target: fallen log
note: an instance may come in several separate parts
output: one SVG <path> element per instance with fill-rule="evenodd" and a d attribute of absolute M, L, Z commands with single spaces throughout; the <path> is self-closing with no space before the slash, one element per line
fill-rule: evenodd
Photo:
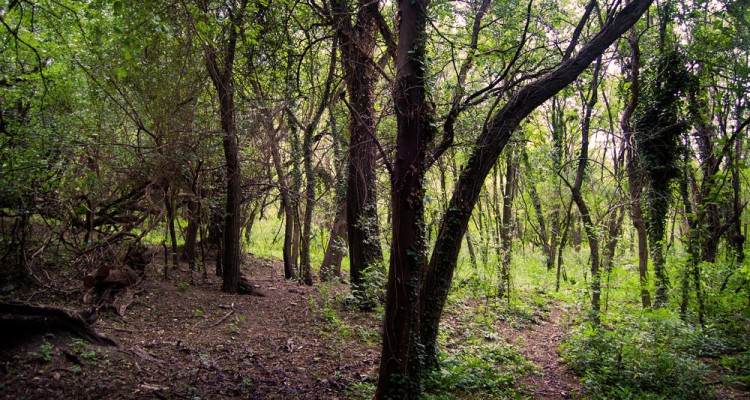
<path fill-rule="evenodd" d="M 56 330 L 62 330 L 73 334 L 93 344 L 114 346 L 118 346 L 113 340 L 95 331 L 90 324 L 95 320 L 93 313 L 81 312 L 75 312 L 56 307 L 15 302 L 0 302 L 0 332 L 7 336 L 12 335 L 20 336 L 35 332 L 44 332 Z"/>

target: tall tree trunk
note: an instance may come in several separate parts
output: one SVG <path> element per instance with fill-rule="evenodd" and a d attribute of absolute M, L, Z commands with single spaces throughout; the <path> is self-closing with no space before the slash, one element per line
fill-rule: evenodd
<path fill-rule="evenodd" d="M 382 352 L 376 399 L 417 399 L 420 393 L 421 353 L 419 343 L 419 331 L 418 296 L 420 272 L 425 262 L 426 252 L 424 209 L 424 180 L 426 164 L 427 146 L 433 136 L 430 121 L 433 113 L 426 101 L 425 87 L 427 6 L 428 0 L 399 0 L 399 38 L 396 60 L 396 74 L 394 97 L 397 122 L 397 152 L 391 180 L 391 201 L 393 217 L 390 266 L 387 283 Z"/>
<path fill-rule="evenodd" d="M 282 248 L 285 279 L 296 279 L 296 259 L 292 253 L 293 249 L 294 227 L 295 219 L 290 191 L 285 170 L 284 170 L 279 149 L 278 141 L 274 140 L 269 145 L 273 163 L 275 168 L 279 185 L 279 190 L 285 222 L 283 250 Z"/>
<path fill-rule="evenodd" d="M 344 77 L 349 99 L 349 154 L 348 158 L 346 218 L 350 261 L 350 281 L 354 295 L 367 303 L 362 297 L 363 272 L 366 268 L 379 265 L 383 258 L 380 241 L 380 231 L 377 213 L 376 162 L 376 126 L 374 102 L 375 72 L 373 58 L 377 27 L 378 2 L 360 0 L 357 7 L 356 24 L 352 25 L 350 8 L 345 0 L 337 0 L 332 2 L 335 31 L 339 41 Z"/>
<path fill-rule="evenodd" d="M 164 197 L 166 211 L 167 225 L 171 251 L 171 260 L 173 268 L 177 268 L 179 265 L 179 258 L 177 246 L 177 240 L 175 222 L 175 209 L 172 192 L 172 189 L 168 186 L 165 190 L 165 199 Z"/>
<path fill-rule="evenodd" d="M 560 243 L 558 249 L 557 261 L 556 280 L 556 292 L 558 292 L 560 287 L 560 283 L 561 279 L 567 282 L 567 275 L 564 268 L 564 264 L 563 251 L 567 243 L 570 224 L 571 218 L 573 201 L 571 200 L 568 204 L 565 220 L 564 227 L 560 237 Z"/>
<path fill-rule="evenodd" d="M 510 300 L 511 279 L 510 272 L 512 253 L 512 237 L 513 233 L 512 204 L 514 200 L 516 189 L 516 179 L 517 161 L 511 152 L 508 156 L 505 174 L 505 186 L 503 193 L 502 221 L 500 230 L 502 259 L 501 260 L 501 285 L 499 297 L 506 297 Z"/>
<path fill-rule="evenodd" d="M 299 216 L 302 184 L 302 170 L 299 165 L 303 157 L 302 143 L 300 143 L 299 130 L 297 125 L 290 113 L 288 113 L 288 123 L 290 127 L 290 134 L 291 162 L 292 166 L 290 176 L 290 181 L 289 185 L 290 189 L 289 196 L 291 203 L 291 240 L 290 263 L 294 268 L 294 277 L 299 278 L 300 273 L 298 265 L 300 250 L 301 227 L 300 214 Z"/>
<path fill-rule="evenodd" d="M 701 217 L 696 215 L 694 212 L 688 189 L 688 184 L 689 174 L 687 166 L 687 153 L 685 156 L 685 169 L 680 179 L 680 193 L 682 198 L 688 233 L 686 247 L 688 258 L 685 269 L 682 284 L 682 298 L 680 304 L 680 313 L 683 320 L 687 319 L 687 312 L 689 304 L 690 292 L 690 281 L 692 280 L 694 285 L 696 298 L 698 302 L 698 316 L 700 325 L 704 326 L 704 304 L 701 277 L 701 266 L 700 245 L 699 240 L 701 227 L 699 222 Z"/>
<path fill-rule="evenodd" d="M 659 4 L 660 34 L 658 61 L 651 91 L 651 101 L 644 105 L 643 110 L 636 123 L 636 142 L 647 189 L 644 194 L 647 211 L 644 215 L 647 227 L 647 235 L 653 266 L 656 287 L 654 299 L 654 307 L 664 307 L 668 299 L 669 277 L 666 268 L 664 242 L 672 192 L 670 185 L 672 180 L 679 175 L 678 161 L 679 157 L 679 141 L 686 125 L 678 119 L 681 97 L 688 87 L 689 73 L 682 57 L 678 51 L 665 49 L 667 26 L 673 19 L 671 13 L 672 3 L 668 2 Z"/>
<path fill-rule="evenodd" d="M 205 61 L 208 72 L 218 97 L 220 113 L 220 123 L 223 134 L 223 146 L 225 159 L 226 177 L 226 202 L 224 218 L 223 262 L 222 291 L 230 293 L 237 293 L 239 289 L 240 275 L 240 210 L 242 195 L 238 142 L 235 119 L 234 88 L 233 68 L 237 42 L 242 27 L 247 0 L 240 0 L 237 7 L 228 7 L 226 11 L 229 17 L 228 36 L 221 51 L 222 59 L 218 59 L 217 50 L 212 43 L 204 43 Z"/>
<path fill-rule="evenodd" d="M 336 210 L 333 223 L 330 232 L 329 240 L 319 272 L 320 281 L 329 281 L 335 278 L 342 282 L 341 263 L 346 252 L 347 228 L 346 212 L 347 208 L 346 189 L 346 168 L 348 164 L 348 160 L 345 147 L 345 141 L 341 136 L 337 123 L 337 117 L 335 107 L 329 106 L 329 117 L 331 133 L 333 144 L 334 163 L 336 167 L 336 177 L 334 185 Z"/>
<path fill-rule="evenodd" d="M 199 226 L 198 214 L 200 205 L 201 204 L 192 197 L 187 200 L 186 214 L 188 222 L 188 224 L 186 231 L 184 253 L 184 259 L 188 264 L 191 271 L 195 270 L 196 266 L 197 239 Z"/>
<path fill-rule="evenodd" d="M 310 260 L 310 245 L 312 237 L 312 215 L 316 200 L 316 175 L 313 166 L 314 144 L 315 140 L 313 136 L 324 112 L 327 108 L 331 97 L 334 75 L 336 69 L 338 48 L 336 36 L 334 37 L 330 56 L 329 67 L 320 101 L 314 111 L 310 120 L 303 130 L 303 161 L 306 184 L 305 189 L 305 206 L 300 245 L 300 277 L 305 285 L 312 285 L 313 281 L 312 274 L 312 266 Z M 290 110 L 289 115 L 294 117 Z"/>
<path fill-rule="evenodd" d="M 648 287 L 648 248 L 646 226 L 642 213 L 641 194 L 643 184 L 635 143 L 634 132 L 631 125 L 631 119 L 639 101 L 640 91 L 640 62 L 641 62 L 638 32 L 634 28 L 629 31 L 627 40 L 631 53 L 630 99 L 621 118 L 620 124 L 626 143 L 625 153 L 626 161 L 626 170 L 630 200 L 629 210 L 632 223 L 636 233 L 639 279 L 641 302 L 643 308 L 651 308 L 651 299 Z"/>
<path fill-rule="evenodd" d="M 420 332 L 427 365 L 433 367 L 437 366 L 437 338 L 440 319 L 451 283 L 462 241 L 474 206 L 478 198 L 484 180 L 513 133 L 524 119 L 535 109 L 573 81 L 621 35 L 633 25 L 651 4 L 651 0 L 635 0 L 613 17 L 592 40 L 581 48 L 578 54 L 562 63 L 548 74 L 521 89 L 509 99 L 507 103 L 490 118 L 477 139 L 466 164 L 458 180 L 449 206 L 442 220 L 432 255 L 428 264 L 420 290 Z"/>
<path fill-rule="evenodd" d="M 307 285 L 312 285 L 312 269 L 310 261 L 310 248 L 312 224 L 312 215 L 316 200 L 315 197 L 316 174 L 313 168 L 313 130 L 311 126 L 304 130 L 303 141 L 303 161 L 305 178 L 306 182 L 305 187 L 305 205 L 302 224 L 302 234 L 300 238 L 300 277 L 303 283 Z"/>
<path fill-rule="evenodd" d="M 572 198 L 579 210 L 589 246 L 590 252 L 590 270 L 592 278 L 591 287 L 591 316 L 593 321 L 598 324 L 601 307 L 601 273 L 600 248 L 600 239 L 597 227 L 591 217 L 590 211 L 581 193 L 582 184 L 585 176 L 585 171 L 588 160 L 588 151 L 591 116 L 597 101 L 598 84 L 601 66 L 601 57 L 597 62 L 593 72 L 593 79 L 589 91 L 589 97 L 587 101 L 582 92 L 581 96 L 584 101 L 584 113 L 581 125 L 581 145 L 575 181 L 570 187 Z"/>

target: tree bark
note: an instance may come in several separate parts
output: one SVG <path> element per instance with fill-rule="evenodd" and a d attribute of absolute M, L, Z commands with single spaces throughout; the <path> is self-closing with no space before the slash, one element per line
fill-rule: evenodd
<path fill-rule="evenodd" d="M 597 325 L 599 322 L 599 314 L 601 310 L 601 272 L 600 249 L 600 239 L 597 228 L 591 217 L 590 211 L 582 195 L 581 190 L 587 164 L 591 115 L 597 100 L 598 83 L 601 64 L 601 57 L 595 66 L 588 100 L 584 104 L 584 114 L 581 126 L 581 145 L 575 181 L 570 187 L 572 198 L 579 210 L 590 249 L 590 269 L 592 278 L 591 287 L 591 318 Z M 586 100 L 582 93 L 582 100 Z"/>
<path fill-rule="evenodd" d="M 334 107 L 329 106 L 329 116 L 331 133 L 333 144 L 334 163 L 336 167 L 336 177 L 334 185 L 335 194 L 336 214 L 330 232 L 329 240 L 319 272 L 321 281 L 329 281 L 336 278 L 340 281 L 344 281 L 341 270 L 341 262 L 346 254 L 347 228 L 346 168 L 349 163 L 345 147 L 346 145 L 345 141 L 342 137 L 337 125 L 337 115 Z"/>
<path fill-rule="evenodd" d="M 628 187 L 630 199 L 630 214 L 632 223 L 636 232 L 639 279 L 642 308 L 651 308 L 651 299 L 648 287 L 648 245 L 646 227 L 642 212 L 641 195 L 643 184 L 635 143 L 634 132 L 631 125 L 631 118 L 638 104 L 640 93 L 640 51 L 637 31 L 631 28 L 627 40 L 631 50 L 631 56 L 630 99 L 622 116 L 620 124 L 626 143 L 625 153 L 626 157 L 626 172 L 628 179 Z"/>
<path fill-rule="evenodd" d="M 26 334 L 30 332 L 60 329 L 67 331 L 88 341 L 93 344 L 113 346 L 118 346 L 113 340 L 96 332 L 90 325 L 93 321 L 95 314 L 82 312 L 76 313 L 61 308 L 16 302 L 0 302 L 0 330 L 6 335 L 12 332 L 16 334 Z"/>
<path fill-rule="evenodd" d="M 378 2 L 360 0 L 357 7 L 356 24 L 352 24 L 350 10 L 345 0 L 337 0 L 332 2 L 334 25 L 342 55 L 342 62 L 344 77 L 349 99 L 349 152 L 348 159 L 346 216 L 350 263 L 350 281 L 355 297 L 361 297 L 363 280 L 362 273 L 366 268 L 379 265 L 383 258 L 380 240 L 380 231 L 377 213 L 376 162 L 376 127 L 374 101 L 375 73 L 373 58 L 376 41 Z"/>
<path fill-rule="evenodd" d="M 335 278 L 341 279 L 341 262 L 345 253 L 346 231 L 347 226 L 346 215 L 346 208 L 345 199 L 342 199 L 337 206 L 336 214 L 332 228 L 331 228 L 329 240 L 319 272 L 321 281 L 329 281 Z"/>
<path fill-rule="evenodd" d="M 241 0 L 236 8 L 228 7 L 226 11 L 229 16 L 228 36 L 223 44 L 221 64 L 217 54 L 217 50 L 212 44 L 204 43 L 205 61 L 208 72 L 218 97 L 220 113 L 220 123 L 223 133 L 223 146 L 225 158 L 226 182 L 226 196 L 224 220 L 222 292 L 237 293 L 239 289 L 240 277 L 240 210 L 242 195 L 238 142 L 235 119 L 234 88 L 233 68 L 237 42 L 242 27 L 247 0 Z"/>
<path fill-rule="evenodd" d="M 167 225 L 170 242 L 172 264 L 173 268 L 178 268 L 179 264 L 179 259 L 177 245 L 177 240 L 175 224 L 175 208 L 171 189 L 168 185 L 165 189 L 165 199 L 164 197 L 166 211 Z"/>
<path fill-rule="evenodd" d="M 286 173 L 283 167 L 280 154 L 278 141 L 274 140 L 269 145 L 270 150 L 279 185 L 279 190 L 285 222 L 283 250 L 282 248 L 283 258 L 285 279 L 296 279 L 296 258 L 292 255 L 294 232 L 294 222 L 295 222 L 292 202 Z"/>
<path fill-rule="evenodd" d="M 421 355 L 419 340 L 418 290 L 421 269 L 425 262 L 426 252 L 424 217 L 424 182 L 427 146 L 433 136 L 429 118 L 434 114 L 426 102 L 425 82 L 427 6 L 430 2 L 423 0 L 399 0 L 400 17 L 394 95 L 397 123 L 396 158 L 391 179 L 391 201 L 393 217 L 390 266 L 387 283 L 382 352 L 376 399 L 417 399 L 420 393 Z"/>
<path fill-rule="evenodd" d="M 511 279 L 510 272 L 512 257 L 512 238 L 513 232 L 512 209 L 512 204 L 514 200 L 516 189 L 516 178 L 517 162 L 512 153 L 508 156 L 505 174 L 505 186 L 503 193 L 502 219 L 500 232 L 501 244 L 501 286 L 499 289 L 499 297 L 506 297 L 510 300 Z"/>
<path fill-rule="evenodd" d="M 300 238 L 300 277 L 303 283 L 307 285 L 312 285 L 312 267 L 310 261 L 310 244 L 312 232 L 312 216 L 314 207 L 316 202 L 315 195 L 316 175 L 313 166 L 313 131 L 314 127 L 308 127 L 304 130 L 303 139 L 303 162 L 305 178 L 306 182 L 305 187 L 305 206 L 303 216 L 301 237 Z"/>
<path fill-rule="evenodd" d="M 187 209 L 186 214 L 188 221 L 188 225 L 186 231 L 184 254 L 185 261 L 187 262 L 191 271 L 196 269 L 196 260 L 197 238 L 200 221 L 198 220 L 198 216 L 200 205 L 193 197 L 187 200 Z"/>

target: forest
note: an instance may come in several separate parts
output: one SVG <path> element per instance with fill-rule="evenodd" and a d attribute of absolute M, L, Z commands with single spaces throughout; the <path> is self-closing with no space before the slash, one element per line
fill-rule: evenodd
<path fill-rule="evenodd" d="M 0 399 L 98 398 L 117 399 L 750 399 L 750 262 L 746 258 L 750 193 L 750 0 L 2 0 L 0 12 Z"/>

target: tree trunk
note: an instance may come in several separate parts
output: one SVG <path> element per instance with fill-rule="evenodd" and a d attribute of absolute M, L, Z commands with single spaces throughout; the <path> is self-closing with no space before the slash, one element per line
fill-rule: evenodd
<path fill-rule="evenodd" d="M 247 0 L 240 0 L 238 8 L 228 10 L 229 20 L 228 36 L 221 52 L 223 56 L 221 62 L 217 58 L 217 50 L 212 44 L 204 43 L 205 57 L 206 66 L 219 100 L 220 122 L 223 134 L 223 146 L 225 158 L 226 180 L 226 196 L 224 220 L 222 291 L 229 293 L 237 293 L 239 289 L 240 277 L 240 210 L 242 195 L 238 141 L 235 121 L 234 84 L 233 70 L 237 41 L 242 27 Z"/>
<path fill-rule="evenodd" d="M 329 281 L 335 278 L 341 279 L 341 262 L 345 254 L 347 221 L 346 220 L 346 208 L 345 199 L 342 198 L 338 205 L 332 228 L 331 228 L 329 240 L 319 272 L 321 281 Z"/>
<path fill-rule="evenodd" d="M 185 261 L 187 262 L 191 271 L 196 270 L 196 258 L 197 240 L 199 225 L 198 215 L 200 204 L 192 197 L 187 200 L 187 210 L 186 214 L 188 221 L 188 225 L 186 231 L 184 254 Z"/>
<path fill-rule="evenodd" d="M 336 212 L 330 233 L 329 240 L 320 269 L 320 277 L 321 281 L 329 281 L 336 278 L 340 281 L 344 281 L 341 271 L 341 263 L 343 258 L 346 254 L 347 226 L 346 214 L 347 210 L 346 185 L 346 168 L 349 162 L 346 152 L 346 145 L 345 141 L 342 137 L 337 125 L 337 117 L 335 108 L 331 105 L 329 108 L 329 117 L 331 133 L 333 144 L 334 163 L 336 167 L 336 179 L 334 184 L 335 192 L 335 196 Z"/>
<path fill-rule="evenodd" d="M 626 171 L 628 179 L 628 187 L 630 198 L 630 217 L 637 236 L 637 248 L 639 279 L 642 308 L 651 308 L 651 300 L 648 285 L 648 246 L 645 222 L 642 214 L 641 193 L 643 185 L 637 153 L 634 143 L 634 134 L 631 124 L 631 118 L 638 104 L 640 92 L 640 51 L 638 39 L 638 33 L 635 29 L 631 29 L 627 40 L 631 50 L 631 56 L 630 99 L 622 116 L 620 124 L 626 143 Z"/>
<path fill-rule="evenodd" d="M 683 202 L 684 211 L 686 219 L 688 231 L 688 236 L 686 247 L 688 258 L 685 268 L 682 285 L 682 298 L 680 304 L 680 313 L 683 320 L 687 319 L 687 311 L 689 303 L 690 291 L 690 281 L 693 280 L 696 298 L 698 302 L 698 316 L 700 325 L 704 327 L 704 303 L 702 290 L 701 273 L 701 259 L 700 254 L 699 231 L 701 228 L 699 224 L 700 218 L 694 213 L 688 190 L 688 178 L 689 174 L 687 166 L 680 180 L 680 192 Z"/>
<path fill-rule="evenodd" d="M 312 215 L 315 204 L 315 193 L 316 175 L 313 169 L 313 127 L 309 127 L 304 130 L 303 139 L 303 164 L 306 183 L 305 188 L 305 207 L 303 216 L 302 229 L 300 241 L 300 277 L 305 285 L 312 285 L 312 269 L 310 261 L 310 247 L 312 224 Z"/>
<path fill-rule="evenodd" d="M 349 99 L 349 161 L 347 176 L 347 193 L 346 214 L 350 264 L 350 281 L 355 297 L 362 297 L 363 272 L 366 268 L 380 265 L 383 257 L 380 241 L 380 231 L 377 212 L 376 164 L 376 127 L 374 103 L 375 73 L 373 58 L 377 26 L 378 2 L 359 0 L 357 10 L 356 25 L 352 25 L 351 12 L 345 0 L 337 0 L 332 2 L 335 31 L 338 38 L 344 72 L 344 77 Z"/>
<path fill-rule="evenodd" d="M 600 242 L 598 230 L 594 223 L 589 210 L 582 196 L 581 190 L 588 158 L 589 137 L 591 116 L 593 109 L 596 104 L 599 78 L 601 63 L 601 59 L 598 59 L 593 72 L 593 79 L 589 91 L 589 99 L 584 104 L 584 114 L 581 126 L 581 145 L 575 182 L 570 188 L 572 197 L 580 212 L 584 230 L 586 234 L 590 250 L 590 269 L 592 277 L 591 288 L 591 314 L 593 322 L 599 324 L 599 314 L 601 310 L 601 277 Z M 586 100 L 582 93 L 582 100 Z"/>
<path fill-rule="evenodd" d="M 94 344 L 112 346 L 118 346 L 113 340 L 96 332 L 90 325 L 94 319 L 95 315 L 83 312 L 72 312 L 61 308 L 16 302 L 0 302 L 0 328 L 4 334 L 23 334 L 27 335 L 31 332 L 42 332 L 60 329 L 67 331 Z"/>
<path fill-rule="evenodd" d="M 283 167 L 280 154 L 278 141 L 274 140 L 269 145 L 272 158 L 276 172 L 279 185 L 279 190 L 285 222 L 283 251 L 283 258 L 285 279 L 296 279 L 296 257 L 293 257 L 293 252 L 294 224 L 295 220 L 292 201 L 289 190 L 286 173 Z"/>
<path fill-rule="evenodd" d="M 419 341 L 419 331 L 418 296 L 420 272 L 425 262 L 426 252 L 424 217 L 424 182 L 427 146 L 431 139 L 432 131 L 429 118 L 433 115 L 426 101 L 425 82 L 427 7 L 428 1 L 399 1 L 400 17 L 394 95 L 397 122 L 396 157 L 391 180 L 391 201 L 393 217 L 390 266 L 387 283 L 382 352 L 376 399 L 418 399 L 420 391 L 420 376 L 422 368 Z"/>
<path fill-rule="evenodd" d="M 556 278 L 556 292 L 559 292 L 561 278 L 567 283 L 567 275 L 564 268 L 564 264 L 563 251 L 567 243 L 570 224 L 573 201 L 571 200 L 568 204 L 565 220 L 564 227 L 560 237 L 560 243 L 558 248 Z"/>
<path fill-rule="evenodd" d="M 505 177 L 505 187 L 503 193 L 502 222 L 500 231 L 501 243 L 501 252 L 502 256 L 501 263 L 501 285 L 499 297 L 506 297 L 510 301 L 510 296 L 511 282 L 510 273 L 512 250 L 512 235 L 513 231 L 512 210 L 512 204 L 515 196 L 516 188 L 516 178 L 517 162 L 512 153 L 508 155 Z"/>
<path fill-rule="evenodd" d="M 177 241 L 175 223 L 175 209 L 171 190 L 168 186 L 165 190 L 165 203 L 167 223 L 168 232 L 170 240 L 171 256 L 172 264 L 173 268 L 178 268 L 179 264 L 179 259 L 177 245 Z"/>

